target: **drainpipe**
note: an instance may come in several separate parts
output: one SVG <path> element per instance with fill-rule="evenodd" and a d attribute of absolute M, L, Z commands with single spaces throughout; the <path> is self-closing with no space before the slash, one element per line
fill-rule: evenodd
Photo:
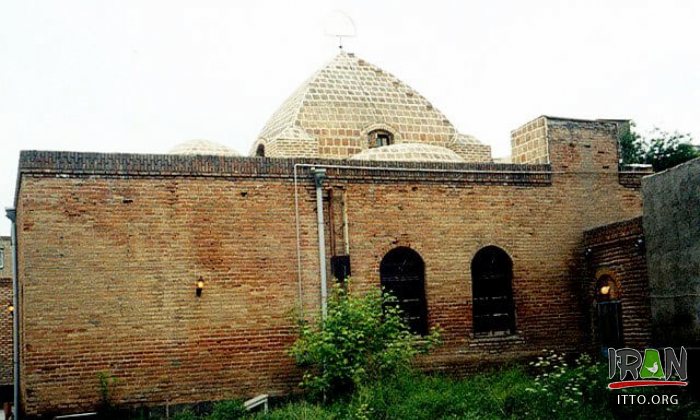
<path fill-rule="evenodd" d="M 325 321 L 327 316 L 327 295 L 326 272 L 325 237 L 324 215 L 323 206 L 323 183 L 326 176 L 326 168 L 315 168 L 311 168 L 312 175 L 313 173 L 316 189 L 316 197 L 317 213 L 318 233 L 319 261 L 321 288 L 321 300 L 322 320 Z"/>
<path fill-rule="evenodd" d="M 344 241 L 344 255 L 350 256 L 349 235 L 348 219 L 347 204 L 347 191 L 343 189 L 341 198 L 342 198 L 341 204 L 342 208 L 343 235 Z"/>
<path fill-rule="evenodd" d="M 6 216 L 12 222 L 11 233 L 12 263 L 12 269 L 13 281 L 12 285 L 13 291 L 13 380 L 13 419 L 16 420 L 20 419 L 19 408 L 19 387 L 20 383 L 19 372 L 20 363 L 19 358 L 19 301 L 18 296 L 19 292 L 18 281 L 18 267 L 17 262 L 18 258 L 16 226 L 16 209 L 12 208 L 6 208 Z"/>

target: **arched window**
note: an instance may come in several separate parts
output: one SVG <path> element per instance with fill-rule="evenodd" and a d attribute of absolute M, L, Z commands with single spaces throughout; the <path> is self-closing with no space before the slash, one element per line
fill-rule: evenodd
<path fill-rule="evenodd" d="M 256 157 L 264 157 L 265 155 L 265 148 L 264 144 L 259 144 L 256 150 L 256 154 L 255 152 Z"/>
<path fill-rule="evenodd" d="M 398 302 L 398 306 L 402 311 L 412 332 L 417 334 L 424 335 L 428 333 L 427 310 L 424 279 L 425 267 L 421 256 L 415 251 L 406 247 L 398 247 L 388 252 L 381 261 L 380 268 L 380 276 L 382 288 L 396 297 Z"/>
<path fill-rule="evenodd" d="M 515 316 L 512 287 L 512 261 L 506 252 L 495 246 L 488 246 L 478 251 L 471 262 L 473 306 L 473 330 L 475 335 L 507 335 L 515 332 Z"/>
<path fill-rule="evenodd" d="M 368 133 L 368 148 L 373 148 L 391 145 L 394 141 L 394 137 L 392 133 L 386 130 L 378 129 L 372 131 Z"/>

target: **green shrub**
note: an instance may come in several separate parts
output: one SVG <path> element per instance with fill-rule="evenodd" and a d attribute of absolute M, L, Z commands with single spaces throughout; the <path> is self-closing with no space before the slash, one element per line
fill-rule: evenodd
<path fill-rule="evenodd" d="M 527 387 L 515 390 L 504 401 L 504 412 L 517 417 L 546 416 L 554 418 L 575 418 L 598 417 L 604 418 L 611 416 L 607 412 L 607 401 L 609 397 L 606 387 L 606 367 L 600 363 L 594 363 L 591 357 L 586 354 L 580 355 L 573 363 L 569 363 L 564 356 L 553 351 L 545 351 L 544 355 L 540 356 L 536 362 L 531 362 L 530 366 L 535 370 L 536 376 Z"/>
<path fill-rule="evenodd" d="M 207 416 L 207 420 L 232 420 L 239 419 L 247 415 L 247 411 L 242 402 L 237 400 L 231 400 L 227 401 L 221 401 L 214 404 L 211 415 Z"/>
<path fill-rule="evenodd" d="M 198 420 L 199 418 L 193 411 L 189 409 L 186 409 L 176 413 L 172 416 L 169 418 L 172 420 Z"/>
<path fill-rule="evenodd" d="M 389 378 L 399 371 L 408 369 L 411 361 L 416 354 L 427 351 L 439 341 L 439 331 L 433 330 L 427 337 L 421 337 L 411 334 L 398 309 L 395 298 L 378 290 L 373 290 L 361 295 L 350 293 L 344 288 L 336 285 L 329 296 L 327 320 L 312 325 L 302 321 L 300 336 L 291 349 L 291 353 L 305 370 L 301 386 L 311 391 L 316 395 L 329 393 L 336 394 L 347 393 L 378 380 Z M 350 286 L 349 280 L 346 285 Z"/>

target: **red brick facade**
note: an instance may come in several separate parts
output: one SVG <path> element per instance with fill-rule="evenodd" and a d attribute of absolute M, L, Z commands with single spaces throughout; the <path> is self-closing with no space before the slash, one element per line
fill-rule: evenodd
<path fill-rule="evenodd" d="M 298 271 L 294 178 L 295 164 L 350 165 L 343 161 L 24 152 L 20 161 L 21 183 L 18 194 L 19 269 L 22 292 L 22 400 L 27 414 L 88 409 L 98 401 L 98 372 L 109 372 L 118 378 L 114 399 L 127 404 L 163 404 L 247 396 L 259 393 L 282 394 L 293 390 L 300 376 L 286 350 L 295 338 L 301 290 L 304 313 L 317 315 L 319 308 L 318 252 L 314 186 L 309 166 L 298 166 L 300 275 Z M 442 326 L 445 345 L 420 362 L 431 369 L 461 368 L 540 352 L 543 348 L 566 350 L 589 347 L 589 305 L 582 293 L 586 285 L 583 231 L 642 213 L 639 189 L 620 184 L 615 122 L 546 119 L 549 165 L 478 164 L 352 163 L 360 168 L 329 169 L 325 187 L 327 255 L 348 241 L 354 282 L 358 289 L 378 286 L 378 265 L 386 253 L 399 245 L 417 250 L 424 262 L 429 324 Z M 504 249 L 513 260 L 513 288 L 517 335 L 498 338 L 473 338 L 470 263 L 476 252 L 490 244 Z M 195 295 L 195 283 L 201 277 L 205 283 L 201 298 Z M 344 234 L 343 212 L 347 213 L 347 238 Z M 332 193 L 332 217 L 328 217 L 330 189 Z"/>
<path fill-rule="evenodd" d="M 598 342 L 596 331 L 595 297 L 596 279 L 603 275 L 610 275 L 619 288 L 622 313 L 622 324 L 625 347 L 644 348 L 650 344 L 651 332 L 650 326 L 651 314 L 649 289 L 642 224 L 642 216 L 633 219 L 615 223 L 587 231 L 584 236 L 588 266 L 586 293 L 591 309 L 591 329 L 594 343 Z"/>
<path fill-rule="evenodd" d="M 0 332 L 0 386 L 8 385 L 12 385 L 12 362 L 13 358 L 12 345 L 12 314 L 9 310 L 12 303 L 12 270 L 11 259 L 12 251 L 10 237 L 0 237 Z"/>

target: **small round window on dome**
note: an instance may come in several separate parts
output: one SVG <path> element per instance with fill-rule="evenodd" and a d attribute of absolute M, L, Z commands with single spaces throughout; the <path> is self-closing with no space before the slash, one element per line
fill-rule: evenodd
<path fill-rule="evenodd" d="M 374 148 L 392 145 L 394 142 L 393 134 L 391 132 L 384 130 L 372 130 L 368 135 L 368 148 Z"/>

